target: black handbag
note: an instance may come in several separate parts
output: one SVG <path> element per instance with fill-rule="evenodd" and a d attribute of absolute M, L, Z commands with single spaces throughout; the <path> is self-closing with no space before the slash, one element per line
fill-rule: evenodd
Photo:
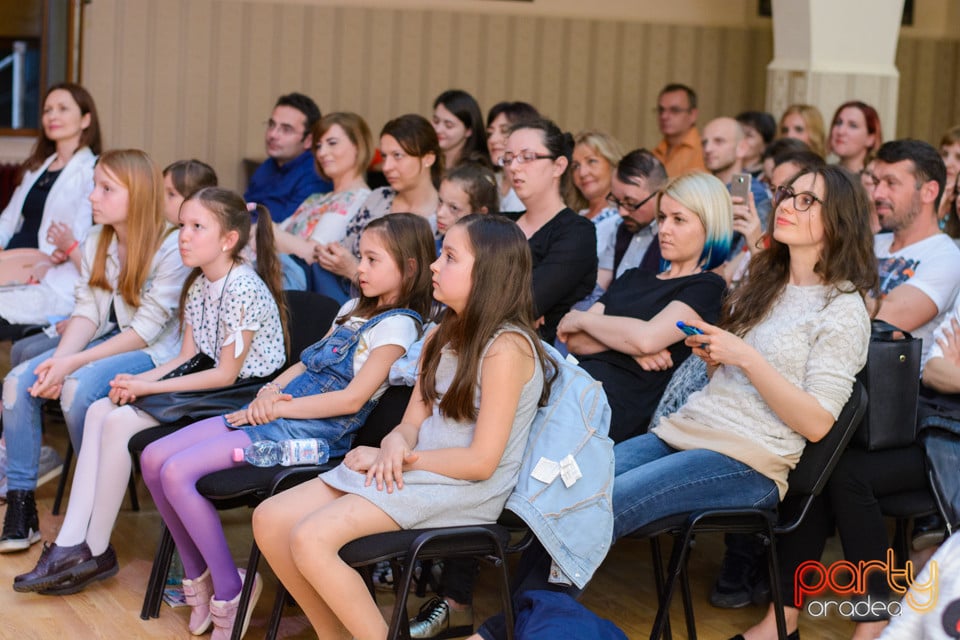
<path fill-rule="evenodd" d="M 268 378 L 249 378 L 236 381 L 234 384 L 219 388 L 194 391 L 179 391 L 155 394 L 136 399 L 132 404 L 162 423 L 173 423 L 185 417 L 199 420 L 235 411 L 251 401 L 261 386 L 267 382 Z M 201 352 L 196 354 L 189 360 L 164 376 L 160 379 L 171 379 L 213 368 L 215 364 L 213 358 Z"/>
<path fill-rule="evenodd" d="M 870 451 L 906 447 L 916 442 L 916 434 L 922 340 L 883 321 L 874 319 L 866 365 L 857 376 L 868 392 L 868 405 L 864 417 L 851 442 L 852 446 Z"/>

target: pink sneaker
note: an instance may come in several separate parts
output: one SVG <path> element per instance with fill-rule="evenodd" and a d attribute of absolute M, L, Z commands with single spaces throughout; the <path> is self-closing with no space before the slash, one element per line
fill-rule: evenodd
<path fill-rule="evenodd" d="M 213 592 L 211 575 L 208 567 L 199 577 L 192 580 L 183 578 L 182 584 L 186 603 L 191 607 L 189 626 L 190 633 L 197 636 L 204 634 L 209 628 L 212 622 L 210 605 Z"/>
<path fill-rule="evenodd" d="M 217 600 L 214 596 L 210 601 L 210 613 L 215 627 L 210 640 L 230 640 L 236 619 L 237 611 L 241 593 L 238 593 L 231 601 L 225 601 Z M 244 636 L 247 630 L 253 611 L 262 591 L 262 582 L 259 574 L 255 574 L 253 588 L 241 629 L 240 638 Z M 241 581 L 245 580 L 245 570 L 238 569 Z"/>

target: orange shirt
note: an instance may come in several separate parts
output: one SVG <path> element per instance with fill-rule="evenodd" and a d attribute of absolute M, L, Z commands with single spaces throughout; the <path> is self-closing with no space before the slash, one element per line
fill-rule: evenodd
<path fill-rule="evenodd" d="M 653 155 L 662 162 L 669 177 L 674 177 L 693 170 L 706 171 L 703 157 L 702 142 L 696 127 L 692 127 L 685 135 L 681 142 L 668 151 L 668 145 L 666 140 L 662 139 L 658 145 L 652 150 Z"/>

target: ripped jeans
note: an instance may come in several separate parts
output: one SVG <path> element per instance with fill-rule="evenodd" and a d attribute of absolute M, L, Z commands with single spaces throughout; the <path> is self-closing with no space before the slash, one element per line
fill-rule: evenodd
<path fill-rule="evenodd" d="M 3 434 L 6 442 L 8 490 L 34 490 L 36 486 L 41 443 L 41 406 L 46 400 L 32 397 L 28 390 L 36 380 L 34 373 L 37 366 L 53 355 L 54 350 L 49 350 L 16 366 L 3 381 L 2 399 Z M 154 368 L 153 360 L 143 351 L 133 351 L 110 356 L 83 366 L 66 377 L 60 399 L 61 406 L 72 443 L 76 451 L 80 450 L 84 421 L 88 407 L 95 401 L 108 395 L 110 389 L 109 382 L 119 373 L 138 373 Z M 108 335 L 89 344 L 87 348 L 102 342 Z"/>

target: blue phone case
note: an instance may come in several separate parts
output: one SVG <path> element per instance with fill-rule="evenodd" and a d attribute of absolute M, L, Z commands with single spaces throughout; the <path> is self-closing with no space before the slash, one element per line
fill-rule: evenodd
<path fill-rule="evenodd" d="M 682 321 L 677 321 L 676 326 L 688 336 L 703 335 L 703 331 L 691 326 L 687 325 Z"/>

